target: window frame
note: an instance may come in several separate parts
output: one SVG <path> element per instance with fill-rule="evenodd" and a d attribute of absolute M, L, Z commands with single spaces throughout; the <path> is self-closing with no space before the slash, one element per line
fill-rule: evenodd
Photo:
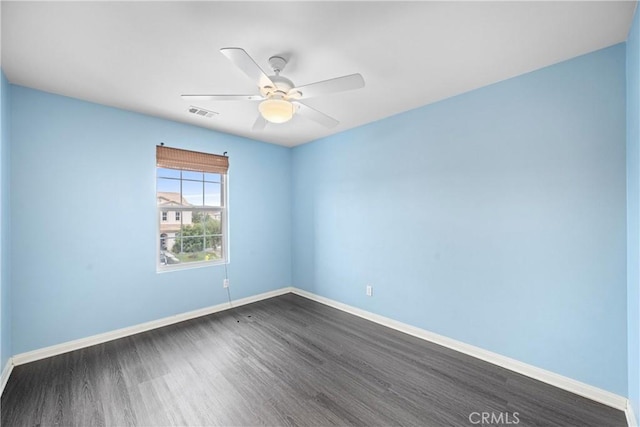
<path fill-rule="evenodd" d="M 227 264 L 229 261 L 229 245 L 228 236 L 229 232 L 228 217 L 228 174 L 218 173 L 220 177 L 220 206 L 178 206 L 162 207 L 158 205 L 158 178 L 169 179 L 173 179 L 180 182 L 180 197 L 182 197 L 182 188 L 183 181 L 194 181 L 192 178 L 182 178 L 182 172 L 195 172 L 191 170 L 162 167 L 156 166 L 156 216 L 157 220 L 156 233 L 156 250 L 155 254 L 156 262 L 156 272 L 159 273 Z M 180 229 L 182 229 L 184 217 L 183 212 L 192 212 L 215 213 L 220 213 L 221 258 L 216 259 L 174 264 L 163 264 L 160 262 L 162 247 L 162 240 L 168 241 L 176 238 L 162 237 L 161 225 L 163 224 L 162 215 L 163 212 L 172 212 L 180 213 Z M 159 169 L 170 169 L 180 172 L 180 178 L 163 178 L 158 175 Z M 208 172 L 203 172 L 203 200 L 206 196 L 204 189 L 205 183 L 213 181 L 207 181 L 204 174 Z"/>

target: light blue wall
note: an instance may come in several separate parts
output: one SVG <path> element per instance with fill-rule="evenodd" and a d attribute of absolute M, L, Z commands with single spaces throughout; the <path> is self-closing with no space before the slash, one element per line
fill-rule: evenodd
<path fill-rule="evenodd" d="M 640 415 L 640 283 L 640 127 L 640 27 L 638 11 L 636 11 L 626 46 L 627 70 L 627 284 L 628 328 L 628 396 L 636 415 Z"/>
<path fill-rule="evenodd" d="M 16 354 L 224 302 L 228 298 L 222 286 L 224 267 L 218 266 L 157 274 L 156 267 L 155 145 L 161 142 L 176 147 L 229 155 L 230 257 L 229 273 L 233 298 L 240 298 L 291 285 L 290 222 L 290 149 L 284 148 L 25 88 L 12 86 L 11 212 L 12 216 L 13 311 L 13 350 Z"/>
<path fill-rule="evenodd" d="M 9 358 L 12 354 L 12 341 L 11 332 L 12 328 L 11 279 L 10 234 L 10 161 L 10 100 L 11 88 L 3 72 L 0 69 L 0 200 L 1 204 L 0 211 L 0 310 L 0 370 L 4 369 Z"/>
<path fill-rule="evenodd" d="M 318 294 L 538 366 L 621 395 L 627 394 L 625 143 L 625 47 L 624 43 L 293 149 L 293 284 Z M 365 297 L 365 284 L 373 284 L 374 297 Z"/>

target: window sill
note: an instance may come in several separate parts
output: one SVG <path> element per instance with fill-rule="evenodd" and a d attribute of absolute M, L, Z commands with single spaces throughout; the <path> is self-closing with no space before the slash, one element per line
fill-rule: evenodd
<path fill-rule="evenodd" d="M 156 269 L 156 273 L 165 273 L 179 271 L 208 267 L 223 266 L 229 262 L 226 260 L 218 260 L 216 261 L 193 262 L 186 264 L 174 264 L 169 266 L 163 265 L 158 265 Z"/>

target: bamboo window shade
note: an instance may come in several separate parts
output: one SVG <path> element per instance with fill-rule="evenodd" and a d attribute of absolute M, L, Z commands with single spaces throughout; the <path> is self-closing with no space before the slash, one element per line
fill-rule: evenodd
<path fill-rule="evenodd" d="M 157 167 L 186 170 L 200 172 L 226 174 L 229 166 L 229 161 L 228 157 L 219 155 L 192 151 L 161 146 L 156 146 Z"/>

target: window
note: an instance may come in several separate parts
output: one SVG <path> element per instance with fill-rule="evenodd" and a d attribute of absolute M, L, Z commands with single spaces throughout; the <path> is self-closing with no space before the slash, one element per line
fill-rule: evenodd
<path fill-rule="evenodd" d="M 202 153 L 157 146 L 157 207 L 160 219 L 158 233 L 158 248 L 159 270 L 175 269 L 184 267 L 206 265 L 225 262 L 227 258 L 227 211 L 226 206 L 228 157 Z M 175 221 L 167 221 L 168 212 L 174 212 Z"/>

